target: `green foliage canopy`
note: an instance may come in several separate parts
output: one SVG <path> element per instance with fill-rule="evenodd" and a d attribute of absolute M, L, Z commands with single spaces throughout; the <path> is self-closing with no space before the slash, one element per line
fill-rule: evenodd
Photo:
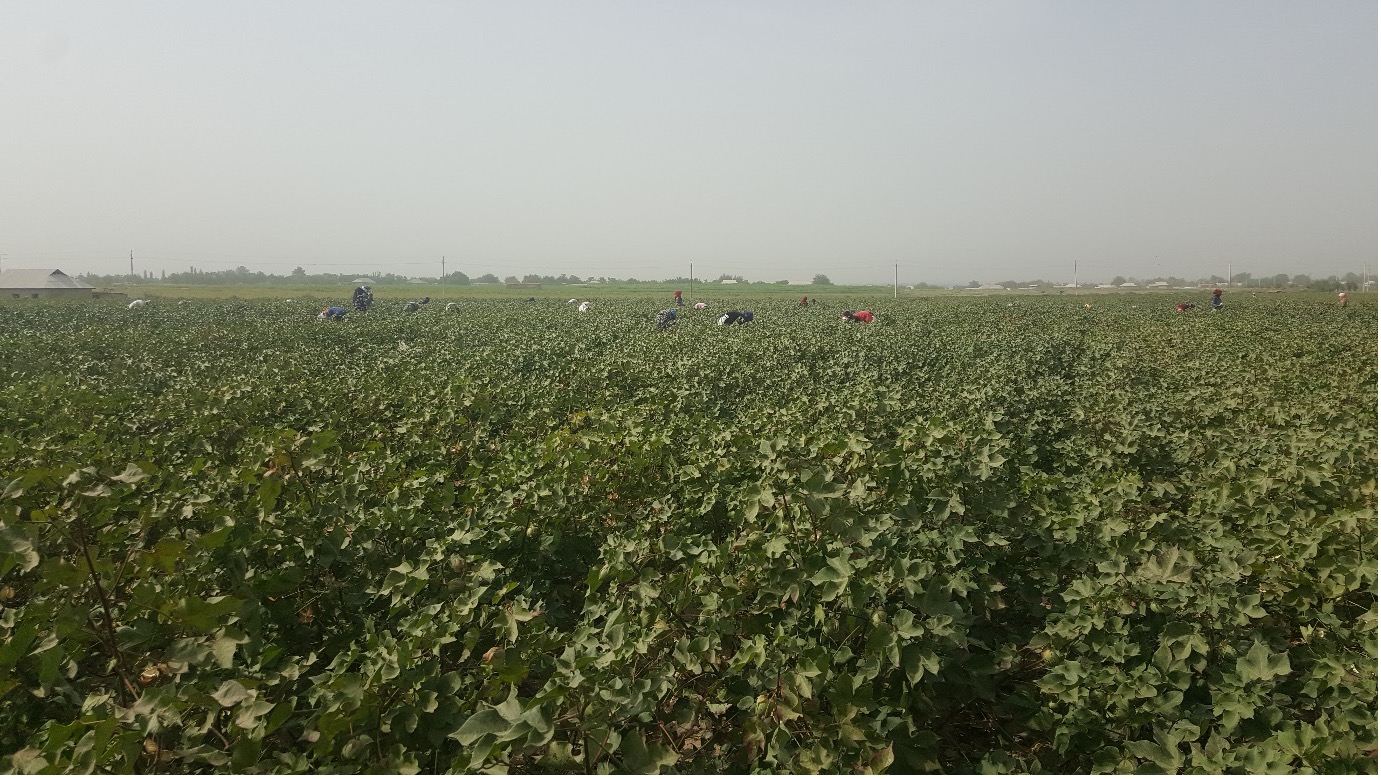
<path fill-rule="evenodd" d="M 752 327 L 715 328 L 716 311 L 687 310 L 668 332 L 651 327 L 660 300 L 603 300 L 587 315 L 557 301 L 469 301 L 451 313 L 436 302 L 410 317 L 388 304 L 333 324 L 313 320 L 319 303 L 13 304 L 0 315 L 0 757 L 18 772 L 796 771 L 1351 772 L 1373 768 L 1376 742 L 1376 305 L 1238 295 L 1224 314 L 1177 314 L 1151 296 L 1005 300 L 857 301 L 881 315 L 874 326 L 843 325 L 831 307 L 797 309 L 793 295 L 752 301 Z"/>

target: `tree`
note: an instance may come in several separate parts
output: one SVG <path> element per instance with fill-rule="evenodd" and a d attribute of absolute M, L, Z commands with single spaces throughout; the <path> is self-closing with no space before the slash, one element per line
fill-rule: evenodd
<path fill-rule="evenodd" d="M 520 283 L 518 277 L 513 275 L 509 275 L 504 278 L 504 283 L 509 284 L 515 284 Z"/>
<path fill-rule="evenodd" d="M 1241 285 L 1245 284 L 1251 280 L 1252 276 L 1251 272 L 1240 272 L 1233 275 L 1231 279 L 1232 283 Z"/>
<path fill-rule="evenodd" d="M 300 266 L 296 266 L 291 273 L 292 276 L 299 278 L 307 276 L 305 269 Z"/>
<path fill-rule="evenodd" d="M 1323 292 L 1336 291 L 1338 287 L 1342 284 L 1341 280 L 1335 275 L 1322 279 L 1314 279 L 1309 283 L 1309 288 L 1314 290 Z"/>
<path fill-rule="evenodd" d="M 1118 275 L 1113 278 L 1111 282 L 1112 286 L 1119 286 L 1127 281 L 1125 277 Z"/>
<path fill-rule="evenodd" d="M 820 273 L 813 276 L 812 285 L 829 286 L 833 284 L 827 275 Z"/>
<path fill-rule="evenodd" d="M 775 282 L 774 283 L 774 284 L 779 285 L 788 285 L 790 284 L 789 280 L 779 280 Z"/>
<path fill-rule="evenodd" d="M 442 282 L 447 284 L 464 285 L 470 284 L 470 279 L 466 274 L 460 271 L 455 271 L 443 277 Z"/>
<path fill-rule="evenodd" d="M 500 283 L 500 279 L 492 273 L 486 273 L 476 279 L 474 283 L 487 284 L 495 284 Z"/>
<path fill-rule="evenodd" d="M 1299 286 L 1304 287 L 1309 285 L 1311 281 L 1311 277 L 1306 274 L 1297 274 L 1292 278 L 1290 283 L 1295 286 Z"/>
<path fill-rule="evenodd" d="M 1271 280 L 1272 286 L 1280 287 L 1287 286 L 1290 282 L 1289 274 L 1281 273 L 1275 275 Z"/>

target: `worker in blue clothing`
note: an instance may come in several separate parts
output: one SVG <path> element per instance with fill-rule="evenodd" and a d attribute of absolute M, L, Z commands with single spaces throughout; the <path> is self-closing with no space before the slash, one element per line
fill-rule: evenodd
<path fill-rule="evenodd" d="M 365 285 L 357 287 L 352 296 L 352 304 L 356 311 L 363 312 L 367 311 L 372 306 L 373 300 L 373 296 L 372 291 L 369 285 Z"/>

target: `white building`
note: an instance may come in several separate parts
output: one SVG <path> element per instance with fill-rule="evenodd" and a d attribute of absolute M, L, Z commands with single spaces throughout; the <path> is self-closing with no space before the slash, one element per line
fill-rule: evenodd
<path fill-rule="evenodd" d="M 72 298 L 90 298 L 95 296 L 94 286 L 73 278 L 58 269 L 12 269 L 0 272 L 0 297 L 25 298 L 55 297 Z"/>

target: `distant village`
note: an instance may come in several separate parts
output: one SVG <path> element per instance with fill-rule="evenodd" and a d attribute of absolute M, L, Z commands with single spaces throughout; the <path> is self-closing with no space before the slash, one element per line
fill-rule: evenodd
<path fill-rule="evenodd" d="M 208 271 L 192 268 L 185 272 L 120 274 L 115 275 L 81 274 L 72 277 L 57 268 L 0 270 L 0 298 L 75 297 L 122 296 L 119 287 L 133 284 L 204 285 L 275 284 L 337 284 L 420 285 L 435 284 L 476 286 L 489 285 L 529 289 L 547 286 L 634 285 L 738 285 L 755 288 L 824 287 L 835 286 L 826 274 L 816 274 L 813 278 L 753 282 L 739 275 L 724 274 L 714 279 L 681 277 L 658 280 L 649 279 L 537 274 L 498 276 L 490 272 L 473 278 L 459 270 L 440 277 L 398 275 L 387 271 L 364 275 L 332 273 L 309 274 L 300 266 L 285 276 L 239 267 L 232 270 Z M 1195 289 L 1224 285 L 1245 288 L 1313 290 L 1322 292 L 1369 290 L 1375 280 L 1353 273 L 1316 279 L 1304 274 L 1256 277 L 1249 272 L 1234 273 L 1231 280 L 1217 275 L 1191 280 L 1171 276 L 1145 279 L 1117 276 L 1106 282 L 1074 284 L 1043 280 L 984 282 L 973 280 L 965 285 L 950 286 L 922 283 L 902 285 L 907 289 L 978 291 L 1092 291 Z M 854 286 L 888 286 L 892 285 L 849 285 Z"/>

